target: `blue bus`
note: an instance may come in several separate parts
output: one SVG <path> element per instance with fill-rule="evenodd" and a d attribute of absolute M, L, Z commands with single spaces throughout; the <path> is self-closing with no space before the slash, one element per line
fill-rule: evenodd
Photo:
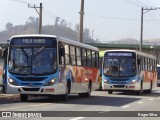
<path fill-rule="evenodd" d="M 105 51 L 102 65 L 102 88 L 103 90 L 107 90 L 109 94 L 112 94 L 114 90 L 115 91 L 134 91 L 138 94 L 142 94 L 143 91 L 151 92 L 154 87 L 155 89 L 157 82 L 157 76 L 156 63 L 157 65 L 156 57 L 145 53 L 133 50 L 126 50 L 119 49 L 115 50 L 107 50 Z"/>
<path fill-rule="evenodd" d="M 157 68 L 157 86 L 160 86 L 160 65 L 158 63 Z"/>
<path fill-rule="evenodd" d="M 80 96 L 84 96 L 89 97 L 92 90 L 98 89 L 99 85 L 100 78 L 99 63 L 99 52 L 98 48 L 71 40 L 61 37 L 49 35 L 16 35 L 18 36 L 13 36 L 10 40 L 9 44 L 4 51 L 2 48 L 0 52 L 1 54 L 1 58 L 4 58 L 4 63 L 3 82 L 6 93 L 13 94 L 20 94 L 21 101 L 28 101 L 28 95 L 61 95 L 64 101 L 68 99 L 68 94 L 74 93 L 78 93 Z"/>

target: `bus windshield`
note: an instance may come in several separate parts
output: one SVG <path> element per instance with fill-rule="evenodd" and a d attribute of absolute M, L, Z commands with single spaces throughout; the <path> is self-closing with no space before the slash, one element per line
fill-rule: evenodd
<path fill-rule="evenodd" d="M 104 70 L 103 74 L 107 76 L 118 77 L 125 77 L 134 76 L 136 73 L 136 63 L 134 58 L 130 59 L 132 58 L 104 58 L 103 72 Z"/>
<path fill-rule="evenodd" d="M 56 70 L 57 63 L 56 58 L 56 47 L 49 47 L 39 46 L 41 47 L 34 46 L 30 47 L 26 46 L 27 47 L 11 47 L 10 50 L 9 61 L 8 59 L 9 64 L 8 68 L 9 72 L 15 73 L 17 74 L 36 75 L 45 74 L 49 74 L 55 72 Z"/>

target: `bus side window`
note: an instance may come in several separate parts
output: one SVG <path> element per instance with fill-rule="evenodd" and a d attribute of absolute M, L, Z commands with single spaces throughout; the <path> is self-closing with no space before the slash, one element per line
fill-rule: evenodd
<path fill-rule="evenodd" d="M 137 61 L 138 70 L 142 70 L 142 57 L 140 56 L 138 56 Z"/>
<path fill-rule="evenodd" d="M 64 58 L 65 54 L 65 50 L 62 44 L 60 44 L 59 47 L 59 64 L 64 64 L 64 60 L 65 62 Z"/>
<path fill-rule="evenodd" d="M 137 60 L 137 64 L 140 65 L 141 61 L 139 57 Z"/>
<path fill-rule="evenodd" d="M 86 66 L 87 62 L 87 57 L 86 50 L 84 49 L 82 49 L 82 66 Z"/>

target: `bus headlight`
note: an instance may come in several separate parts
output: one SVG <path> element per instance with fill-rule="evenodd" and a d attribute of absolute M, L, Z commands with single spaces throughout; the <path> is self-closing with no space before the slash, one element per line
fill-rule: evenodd
<path fill-rule="evenodd" d="M 51 86 L 55 83 L 56 79 L 51 79 L 51 80 L 45 83 L 44 86 Z"/>
<path fill-rule="evenodd" d="M 134 79 L 134 80 L 131 81 L 130 84 L 134 84 L 138 81 Z"/>
<path fill-rule="evenodd" d="M 104 78 L 104 83 L 109 84 L 111 84 L 109 80 L 105 79 Z"/>
<path fill-rule="evenodd" d="M 8 78 L 9 83 L 12 85 L 18 85 L 16 81 L 11 78 Z"/>

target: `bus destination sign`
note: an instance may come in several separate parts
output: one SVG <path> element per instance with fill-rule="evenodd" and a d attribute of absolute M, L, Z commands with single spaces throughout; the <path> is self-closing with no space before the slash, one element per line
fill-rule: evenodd
<path fill-rule="evenodd" d="M 122 57 L 129 58 L 133 58 L 137 55 L 133 52 L 107 52 L 106 54 L 105 52 L 105 57 L 112 57 L 110 58 L 115 57 Z"/>
<path fill-rule="evenodd" d="M 131 57 L 132 55 L 132 53 L 108 53 L 108 56 L 122 56 Z"/>
<path fill-rule="evenodd" d="M 23 43 L 26 44 L 45 44 L 45 39 L 25 39 L 27 38 L 23 39 Z"/>
<path fill-rule="evenodd" d="M 9 44 L 14 45 L 56 45 L 57 44 L 56 39 L 56 38 L 43 37 L 39 38 L 41 37 L 22 37 L 20 38 L 15 38 L 11 39 L 11 43 Z"/>

